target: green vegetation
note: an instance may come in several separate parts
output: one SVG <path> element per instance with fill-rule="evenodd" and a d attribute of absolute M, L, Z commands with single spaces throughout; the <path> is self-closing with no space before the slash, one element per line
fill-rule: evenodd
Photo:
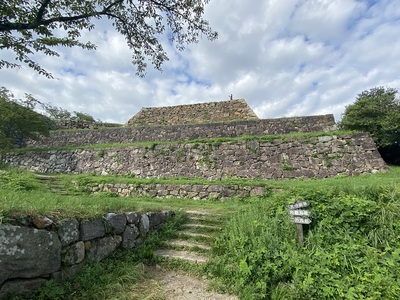
<path fill-rule="evenodd" d="M 13 94 L 3 87 L 0 90 L 0 152 L 11 148 L 17 145 L 22 146 L 24 143 L 24 139 L 28 138 L 33 139 L 38 139 L 40 135 L 48 135 L 50 127 L 50 120 L 44 116 L 34 112 L 31 108 L 35 101 L 31 95 L 25 95 L 26 101 L 15 99 Z"/>
<path fill-rule="evenodd" d="M 75 111 L 72 113 L 60 107 L 56 107 L 50 104 L 42 104 L 42 108 L 44 109 L 45 113 L 50 119 L 55 120 L 69 120 L 79 122 L 83 122 L 94 123 L 96 122 L 92 116 L 86 113 L 80 112 Z"/>
<path fill-rule="evenodd" d="M 342 120 L 339 124 L 340 127 L 347 130 L 355 130 L 359 131 L 370 132 L 384 160 L 388 163 L 399 165 L 400 161 L 399 152 L 400 154 L 400 99 L 396 96 L 399 90 L 391 88 L 377 87 L 359 94 L 354 104 L 347 106 Z"/>
<path fill-rule="evenodd" d="M 133 211 L 138 208 L 133 201 L 127 201 L 120 198 L 114 199 L 111 202 L 109 198 L 103 197 L 73 196 L 64 196 L 52 193 L 29 172 L 11 170 L 9 171 L 0 171 L 0 189 L 2 192 L 0 196 L 1 209 L 0 210 L 0 220 L 5 221 L 16 216 L 25 215 L 45 214 L 55 219 L 61 219 L 71 217 L 76 217 L 80 218 L 96 216 L 100 216 L 110 211 L 118 212 L 123 211 Z"/>
<path fill-rule="evenodd" d="M 338 184 L 342 180 L 332 179 L 327 186 L 321 181 L 310 181 L 310 185 L 299 186 L 295 184 L 284 191 L 264 200 L 253 204 L 233 217 L 226 227 L 225 231 L 214 246 L 214 258 L 209 265 L 209 270 L 220 279 L 220 287 L 228 287 L 245 299 L 400 299 L 400 288 L 398 284 L 400 273 L 398 266 L 400 262 L 399 238 L 400 226 L 400 198 L 399 179 L 385 181 L 384 176 L 375 181 L 376 177 L 372 176 L 361 184 L 358 178 L 347 178 L 348 184 L 344 185 Z M 297 199 L 309 201 L 312 221 L 311 225 L 305 225 L 305 240 L 303 244 L 296 243 L 296 225 L 290 222 L 288 214 L 288 205 Z M 398 176 L 400 169 L 391 170 Z"/>
<path fill-rule="evenodd" d="M 65 186 L 73 188 L 83 189 L 88 184 L 133 184 L 137 185 L 142 184 L 165 184 L 188 185 L 211 185 L 215 184 L 222 185 L 257 186 L 265 187 L 268 190 L 287 189 L 295 186 L 299 188 L 318 188 L 322 185 L 329 187 L 339 186 L 350 189 L 367 186 L 370 184 L 372 177 L 375 182 L 382 184 L 390 184 L 394 185 L 399 183 L 400 173 L 399 169 L 395 167 L 389 167 L 389 171 L 384 173 L 360 175 L 356 177 L 350 177 L 342 175 L 331 178 L 319 179 L 296 179 L 273 181 L 275 180 L 253 179 L 228 178 L 217 180 L 211 180 L 200 178 L 188 178 L 184 177 L 170 178 L 137 178 L 133 175 L 108 175 L 96 176 L 93 174 L 67 175 L 53 175 L 63 182 Z"/>
<path fill-rule="evenodd" d="M 289 164 L 287 162 L 285 158 L 282 158 L 280 162 L 282 169 L 282 170 L 287 171 L 291 171 L 295 170 L 295 168 Z"/>
<path fill-rule="evenodd" d="M 143 211 L 169 209 L 177 211 L 202 208 L 220 212 L 226 209 L 233 210 L 243 202 L 237 200 L 233 200 L 228 203 L 224 203 L 216 201 L 205 201 L 197 202 L 184 199 L 169 199 L 145 197 L 129 198 L 116 198 L 116 193 L 105 193 L 98 195 L 90 195 L 82 193 L 75 196 L 64 196 L 58 192 L 56 194 L 49 191 L 43 183 L 39 182 L 37 178 L 30 172 L 19 170 L 6 170 L 0 170 L 0 188 L 1 192 L 0 197 L 0 220 L 5 221 L 11 219 L 15 216 L 42 214 L 58 219 L 73 217 L 83 218 L 87 217 L 100 216 L 110 211 L 116 212 L 129 211 Z M 118 182 L 120 183 L 124 181 L 132 183 L 139 182 L 157 182 L 156 178 L 152 181 L 127 177 L 120 177 L 104 176 L 99 177 L 87 175 L 62 175 L 53 177 L 60 181 L 65 190 L 70 193 L 79 192 L 79 188 L 85 187 L 90 182 L 102 183 L 111 182 Z"/>
<path fill-rule="evenodd" d="M 178 217 L 160 232 L 150 235 L 142 246 L 133 251 L 123 251 L 100 263 L 86 266 L 79 276 L 63 285 L 50 282 L 36 295 L 36 299 L 141 299 L 150 294 L 154 297 L 163 291 L 155 284 L 145 289 L 140 281 L 147 277 L 142 264 L 164 264 L 169 268 L 190 271 L 190 265 L 164 262 L 153 256 L 153 250 L 159 247 L 167 237 L 175 237 L 177 228 L 181 227 L 186 215 L 179 212 L 194 209 L 205 209 L 229 217 L 213 248 L 213 258 L 207 265 L 193 270 L 196 274 L 213 276 L 217 289 L 233 291 L 245 299 L 399 299 L 400 259 L 400 167 L 391 167 L 388 172 L 354 177 L 339 176 L 334 178 L 306 180 L 257 181 L 230 179 L 214 182 L 230 184 L 258 184 L 267 187 L 270 192 L 261 197 L 253 197 L 241 200 L 233 199 L 225 202 L 205 200 L 199 201 L 143 197 L 139 198 L 118 198 L 107 196 L 61 196 L 50 192 L 29 172 L 4 169 L 0 171 L 1 206 L 0 218 L 3 222 L 22 215 L 43 214 L 57 218 L 98 216 L 108 211 L 171 209 L 178 212 Z M 289 219 L 287 205 L 298 199 L 309 201 L 312 223 L 304 226 L 304 244 L 296 243 L 296 227 Z M 151 182 L 147 180 L 118 176 L 77 176 L 64 175 L 56 177 L 68 187 L 72 182 L 82 185 L 101 180 L 108 182 Z M 174 182 L 184 182 L 211 183 L 205 180 L 193 180 L 181 178 Z M 159 184 L 174 180 L 158 180 Z M 132 297 L 133 290 L 138 298 Z"/>
<path fill-rule="evenodd" d="M 7 49 L 15 55 L 15 59 L 47 77 L 53 77 L 30 57 L 37 52 L 51 56 L 59 56 L 57 47 L 78 47 L 84 49 L 96 49 L 96 45 L 90 42 L 82 42 L 80 36 L 82 31 L 95 29 L 94 19 L 110 19 L 115 30 L 123 36 L 132 52 L 132 63 L 136 65 L 138 74 L 144 76 L 148 61 L 152 63 L 156 69 L 161 70 L 162 62 L 169 60 L 160 40 L 161 35 L 168 35 L 170 40 L 178 50 L 183 50 L 187 44 L 196 43 L 201 36 L 213 40 L 217 38 L 217 33 L 212 30 L 207 21 L 203 18 L 204 8 L 208 1 L 185 1 L 172 4 L 156 1 L 137 2 L 114 0 L 90 0 L 83 2 L 75 0 L 69 1 L 44 1 L 8 0 L 0 5 L 0 11 L 2 18 L 0 29 L 1 38 L 0 43 L 0 49 Z M 15 68 L 20 66 L 11 57 L 10 60 L 0 59 L 0 68 Z M 58 32 L 61 27 L 63 32 Z"/>

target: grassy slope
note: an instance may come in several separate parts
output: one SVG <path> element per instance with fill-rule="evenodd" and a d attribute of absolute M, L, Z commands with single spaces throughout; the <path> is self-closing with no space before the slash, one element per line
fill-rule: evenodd
<path fill-rule="evenodd" d="M 243 299 L 398 299 L 398 285 L 400 278 L 398 271 L 399 260 L 400 212 L 399 205 L 400 168 L 393 167 L 386 173 L 353 177 L 343 177 L 315 180 L 260 181 L 259 184 L 281 191 L 263 197 L 221 202 L 204 200 L 136 198 L 121 198 L 94 196 L 81 196 L 67 197 L 50 193 L 29 172 L 15 171 L 0 171 L 0 221 L 21 214 L 44 214 L 58 218 L 71 217 L 88 217 L 102 214 L 108 211 L 161 209 L 185 210 L 190 209 L 203 209 L 223 213 L 234 214 L 224 233 L 214 248 L 214 260 L 203 272 L 219 277 L 223 287 L 239 293 Z M 166 236 L 171 235 L 181 222 L 183 215 L 162 232 L 151 237 L 145 245 L 134 252 L 124 252 L 99 264 L 88 267 L 73 281 L 62 286 L 51 283 L 35 297 L 39 299 L 82 299 L 89 294 L 99 299 L 142 299 L 146 295 L 138 291 L 138 298 L 132 298 L 132 291 L 138 289 L 137 283 L 142 276 L 140 262 L 153 262 L 152 252 Z M 295 227 L 288 221 L 286 208 L 288 203 L 299 197 L 310 201 L 313 214 L 313 222 L 306 232 L 306 239 L 303 247 L 295 243 Z M 137 179 L 116 177 L 100 177 L 103 181 L 118 182 L 122 179 L 132 181 Z M 236 184 L 248 185 L 248 181 L 234 180 Z M 80 179 L 96 181 L 97 177 L 88 176 Z M 65 176 L 67 183 L 78 178 Z M 231 180 L 224 182 L 230 184 Z"/>

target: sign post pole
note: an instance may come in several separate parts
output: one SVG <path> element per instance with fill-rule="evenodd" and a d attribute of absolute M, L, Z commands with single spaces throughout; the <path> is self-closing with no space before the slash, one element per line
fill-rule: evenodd
<path fill-rule="evenodd" d="M 299 244 L 303 243 L 304 239 L 303 232 L 303 225 L 298 223 L 296 224 L 297 226 L 297 239 L 298 243 L 301 243 Z"/>

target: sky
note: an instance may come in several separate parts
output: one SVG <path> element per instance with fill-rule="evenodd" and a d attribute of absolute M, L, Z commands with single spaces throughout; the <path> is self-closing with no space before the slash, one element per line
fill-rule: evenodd
<path fill-rule="evenodd" d="M 215 42 L 202 39 L 199 43 L 190 45 L 181 53 L 166 42 L 165 46 L 170 60 L 163 64 L 163 73 L 148 67 L 146 78 L 135 76 L 136 68 L 132 63 L 132 54 L 124 39 L 108 22 L 98 21 L 94 30 L 82 33 L 82 41 L 89 40 L 97 45 L 97 50 L 90 51 L 77 48 L 58 48 L 60 57 L 50 57 L 39 53 L 31 57 L 53 75 L 55 79 L 49 79 L 36 73 L 25 66 L 20 69 L 0 69 L 0 86 L 6 87 L 19 99 L 27 92 L 42 102 L 73 111 L 84 112 L 103 122 L 125 123 L 143 107 L 166 106 L 228 100 L 232 93 L 234 99 L 244 98 L 260 119 L 327 114 L 334 114 L 337 121 L 341 118 L 346 106 L 352 104 L 361 92 L 379 86 L 400 88 L 400 1 L 396 0 L 212 0 L 206 6 L 205 17 L 220 36 Z M 0 56 L 7 58 L 10 54 L 3 51 Z"/>

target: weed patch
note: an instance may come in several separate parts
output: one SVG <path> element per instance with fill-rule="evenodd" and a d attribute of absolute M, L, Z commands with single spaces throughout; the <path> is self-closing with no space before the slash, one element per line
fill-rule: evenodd
<path fill-rule="evenodd" d="M 244 299 L 398 299 L 400 295 L 400 288 L 397 283 L 400 277 L 400 270 L 394 267 L 400 264 L 400 242 L 398 238 L 400 230 L 400 191 L 390 186 L 371 185 L 367 187 L 343 188 L 339 186 L 321 189 L 307 188 L 293 188 L 254 204 L 232 218 L 223 234 L 218 240 L 213 248 L 214 258 L 208 266 L 210 271 L 221 280 L 224 285 L 239 294 Z M 297 244 L 295 225 L 289 221 L 287 205 L 295 199 L 301 199 L 309 202 L 312 215 L 312 223 L 305 226 L 305 244 Z"/>

